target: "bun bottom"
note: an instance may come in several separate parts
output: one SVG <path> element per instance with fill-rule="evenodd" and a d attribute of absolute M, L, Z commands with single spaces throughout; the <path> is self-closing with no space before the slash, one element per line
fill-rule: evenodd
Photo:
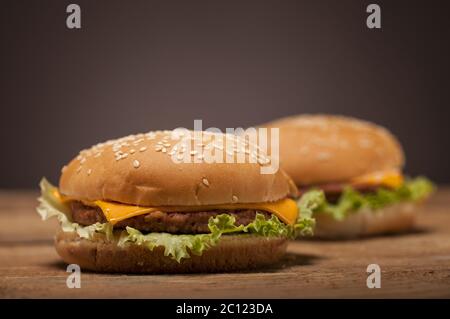
<path fill-rule="evenodd" d="M 118 247 L 116 241 L 107 241 L 104 235 L 98 234 L 91 240 L 83 239 L 73 232 L 66 232 L 60 231 L 55 238 L 55 247 L 57 252 L 66 263 L 79 265 L 81 269 L 102 272 L 135 273 L 179 273 L 212 272 L 233 271 L 257 268 L 272 265 L 279 261 L 285 253 L 287 246 L 287 239 L 281 238 L 244 235 L 239 236 L 233 235 L 223 236 L 217 245 L 208 249 L 200 256 L 192 255 L 191 258 L 182 259 L 180 263 L 164 255 L 164 248 L 156 247 L 151 251 L 145 247 L 129 244 L 124 247 Z"/>
<path fill-rule="evenodd" d="M 374 211 L 370 209 L 363 209 L 350 215 L 341 221 L 335 219 L 330 215 L 323 213 L 319 213 L 315 214 L 316 226 L 314 233 L 316 238 L 333 239 L 348 239 L 369 236 L 384 234 L 397 233 L 404 232 L 412 229 L 415 222 L 417 211 L 417 206 L 412 203 L 402 203 L 389 206 L 385 208 Z"/>

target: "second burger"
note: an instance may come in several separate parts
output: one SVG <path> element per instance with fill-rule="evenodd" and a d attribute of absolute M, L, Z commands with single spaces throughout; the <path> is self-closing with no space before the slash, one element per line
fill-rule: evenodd
<path fill-rule="evenodd" d="M 423 177 L 412 179 L 405 178 L 402 172 L 404 157 L 402 147 L 395 137 L 384 128 L 369 122 L 348 117 L 329 115 L 301 115 L 284 118 L 261 126 L 271 128 L 280 128 L 280 165 L 290 175 L 301 191 L 314 189 L 318 191 L 304 193 L 300 202 L 315 202 L 315 215 L 316 223 L 315 236 L 325 238 L 348 238 L 387 233 L 394 233 L 411 230 L 414 225 L 416 214 L 420 203 L 428 197 L 433 190 L 433 184 Z"/>

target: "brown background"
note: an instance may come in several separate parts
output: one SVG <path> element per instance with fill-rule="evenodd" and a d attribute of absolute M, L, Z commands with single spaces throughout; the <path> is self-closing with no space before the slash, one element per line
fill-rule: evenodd
<path fill-rule="evenodd" d="M 382 30 L 368 30 L 365 25 L 367 1 L 162 1 L 45 1 L 1 1 L 0 133 L 2 138 L 0 165 L 0 188 L 35 187 L 43 174 L 56 181 L 60 167 L 82 148 L 103 140 L 135 132 L 182 126 L 192 128 L 194 119 L 203 119 L 205 126 L 229 127 L 248 126 L 289 114 L 327 112 L 355 115 L 385 125 L 398 135 L 405 147 L 407 155 L 407 171 L 411 174 L 425 174 L 439 182 L 450 182 L 449 117 L 449 44 L 448 1 L 376 1 L 382 8 Z M 65 7 L 72 2 L 80 4 L 82 9 L 82 30 L 68 30 L 65 25 Z"/>

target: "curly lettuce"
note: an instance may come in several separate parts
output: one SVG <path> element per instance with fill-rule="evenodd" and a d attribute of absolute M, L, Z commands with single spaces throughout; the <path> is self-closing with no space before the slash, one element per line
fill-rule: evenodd
<path fill-rule="evenodd" d="M 165 233 L 156 233 L 142 234 L 140 231 L 130 227 L 126 227 L 126 232 L 122 233 L 119 242 L 119 246 L 123 246 L 127 243 L 131 243 L 144 246 L 150 250 L 162 245 L 165 249 L 164 254 L 180 262 L 181 258 L 189 258 L 191 253 L 197 255 L 201 255 L 204 250 L 216 245 L 219 241 L 222 235 L 229 234 L 249 234 L 266 237 L 282 237 L 293 238 L 300 234 L 312 234 L 311 223 L 313 227 L 313 219 L 309 217 L 308 222 L 304 221 L 293 226 L 287 225 L 282 222 L 274 215 L 269 219 L 265 219 L 263 214 L 257 213 L 254 221 L 246 225 L 235 225 L 236 220 L 234 216 L 227 214 L 221 214 L 211 218 L 208 223 L 209 233 L 205 234 L 187 235 L 176 235 Z"/>
<path fill-rule="evenodd" d="M 63 204 L 56 194 L 57 194 L 57 189 L 44 178 L 40 181 L 41 195 L 38 199 L 39 203 L 37 210 L 43 221 L 53 217 L 57 218 L 64 232 L 76 232 L 80 237 L 88 239 L 92 237 L 94 233 L 102 233 L 106 235 L 108 239 L 112 238 L 112 226 L 108 223 L 100 224 L 102 223 L 97 223 L 87 226 L 83 226 L 73 222 L 70 217 L 69 210 L 67 206 Z"/>
<path fill-rule="evenodd" d="M 206 250 L 218 243 L 222 235 L 233 234 L 248 234 L 267 237 L 282 237 L 293 238 L 300 235 L 311 235 L 314 225 L 314 220 L 308 212 L 301 216 L 295 225 L 287 225 L 282 222 L 273 214 L 270 219 L 266 219 L 263 214 L 257 213 L 254 221 L 247 225 L 235 225 L 236 220 L 234 216 L 227 214 L 221 214 L 210 218 L 208 225 L 210 233 L 205 234 L 181 235 L 165 233 L 152 233 L 144 234 L 130 226 L 123 230 L 113 232 L 113 225 L 109 223 L 98 223 L 88 226 L 82 226 L 72 221 L 68 207 L 59 199 L 57 189 L 45 179 L 40 182 L 41 195 L 38 199 L 40 203 L 37 209 L 43 220 L 53 217 L 58 219 L 64 232 L 76 232 L 81 238 L 92 239 L 95 233 L 100 233 L 105 235 L 107 239 L 116 241 L 119 246 L 123 247 L 129 244 L 140 245 L 152 250 L 156 247 L 164 247 L 164 255 L 179 262 L 184 258 L 189 258 L 191 254 L 200 255 Z"/>
<path fill-rule="evenodd" d="M 314 212 L 326 202 L 326 200 L 323 192 L 319 190 L 311 190 L 304 193 L 297 203 L 300 213 L 297 223 L 294 227 L 299 235 L 304 236 L 309 236 L 313 235 L 313 230 L 315 226 L 315 220 L 313 217 Z"/>
<path fill-rule="evenodd" d="M 329 214 L 336 220 L 342 220 L 350 214 L 356 212 L 361 209 L 368 208 L 375 211 L 390 205 L 402 202 L 419 202 L 427 198 L 435 189 L 435 187 L 431 181 L 423 177 L 419 177 L 414 179 L 408 180 L 399 187 L 395 189 L 379 188 L 376 192 L 363 194 L 349 187 L 345 188 L 337 203 L 333 204 L 327 202 L 324 197 L 323 202 L 318 202 L 318 205 L 313 208 L 317 212 Z"/>

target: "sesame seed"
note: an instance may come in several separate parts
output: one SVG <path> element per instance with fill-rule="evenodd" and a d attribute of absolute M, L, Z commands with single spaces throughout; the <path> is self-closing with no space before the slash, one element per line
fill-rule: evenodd
<path fill-rule="evenodd" d="M 83 164 L 86 160 L 87 159 L 83 157 L 80 161 L 81 164 Z"/>
<path fill-rule="evenodd" d="M 195 151 L 191 151 L 190 154 L 191 155 L 196 155 L 198 152 L 194 150 Z"/>
<path fill-rule="evenodd" d="M 81 171 L 82 167 L 83 166 L 79 166 L 76 171 L 78 173 Z"/>
<path fill-rule="evenodd" d="M 363 148 L 369 148 L 373 145 L 371 140 L 370 140 L 366 138 L 360 138 L 358 142 L 360 147 Z"/>
<path fill-rule="evenodd" d="M 91 175 L 92 171 L 92 169 L 88 169 L 87 174 L 87 175 Z"/>
<path fill-rule="evenodd" d="M 318 160 L 326 160 L 330 158 L 331 156 L 331 154 L 327 152 L 322 152 L 318 154 L 317 157 Z"/>
<path fill-rule="evenodd" d="M 145 152 L 143 151 L 147 150 L 147 147 L 145 146 L 142 147 L 138 150 L 141 152 Z"/>
<path fill-rule="evenodd" d="M 302 146 L 300 149 L 300 153 L 303 154 L 307 154 L 309 151 L 309 147 L 305 145 L 306 146 Z"/>
<path fill-rule="evenodd" d="M 340 140 L 338 143 L 338 147 L 342 148 L 342 149 L 350 147 L 349 146 L 349 142 L 346 140 Z"/>
<path fill-rule="evenodd" d="M 382 148 L 376 148 L 375 151 L 377 154 L 377 155 L 382 156 L 384 155 L 384 152 Z"/>
<path fill-rule="evenodd" d="M 132 145 L 137 145 L 138 144 L 144 140 L 143 138 L 140 138 L 132 142 L 134 144 Z"/>
<path fill-rule="evenodd" d="M 232 198 L 232 202 L 236 203 L 238 201 L 238 197 L 235 195 L 233 195 Z"/>
<path fill-rule="evenodd" d="M 130 154 L 134 154 L 135 153 L 135 149 L 130 149 L 129 152 Z"/>
<path fill-rule="evenodd" d="M 208 187 L 210 186 L 209 181 L 205 178 L 203 178 L 202 181 L 203 184 Z"/>
<path fill-rule="evenodd" d="M 133 162 L 133 166 L 134 168 L 138 168 L 140 166 L 140 162 L 138 160 L 134 160 Z"/>

